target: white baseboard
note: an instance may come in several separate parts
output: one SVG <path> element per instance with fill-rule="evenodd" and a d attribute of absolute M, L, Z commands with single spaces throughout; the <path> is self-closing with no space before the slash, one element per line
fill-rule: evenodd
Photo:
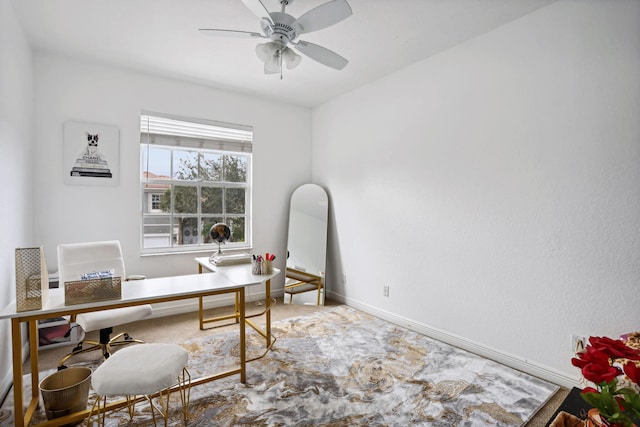
<path fill-rule="evenodd" d="M 361 302 L 327 290 L 327 296 L 332 300 L 343 303 L 367 313 L 424 335 L 489 359 L 563 387 L 571 388 L 575 386 L 581 388 L 579 378 L 573 377 L 555 369 L 485 346 L 473 341 L 429 326 Z"/>
<path fill-rule="evenodd" d="M 4 377 L 0 381 L 0 405 L 2 405 L 11 390 L 13 383 L 13 370 L 6 372 Z M 28 341 L 24 341 L 22 347 L 22 363 L 24 364 L 28 358 L 29 352 L 29 345 Z"/>
<path fill-rule="evenodd" d="M 0 404 L 4 403 L 5 400 L 11 390 L 11 387 L 13 383 L 13 380 L 12 371 L 7 371 L 5 375 L 0 382 Z"/>

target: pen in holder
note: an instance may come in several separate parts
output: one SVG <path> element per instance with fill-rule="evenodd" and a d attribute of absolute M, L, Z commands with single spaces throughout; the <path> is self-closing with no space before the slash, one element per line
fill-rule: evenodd
<path fill-rule="evenodd" d="M 260 256 L 252 255 L 252 274 L 257 275 L 265 275 L 273 273 L 273 260 L 275 259 L 275 255 L 267 253 L 264 257 Z"/>

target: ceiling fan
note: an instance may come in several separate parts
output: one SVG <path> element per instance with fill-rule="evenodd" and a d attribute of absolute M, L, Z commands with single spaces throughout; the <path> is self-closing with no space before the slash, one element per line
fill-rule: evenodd
<path fill-rule="evenodd" d="M 297 19 L 285 12 L 285 8 L 295 0 L 278 0 L 281 6 L 281 11 L 269 12 L 264 4 L 264 0 L 241 0 L 260 19 L 261 33 L 256 32 L 220 29 L 199 29 L 205 34 L 234 36 L 269 39 L 269 42 L 261 43 L 256 46 L 256 53 L 259 59 L 264 62 L 264 74 L 271 74 L 279 73 L 282 79 L 282 69 L 283 61 L 288 69 L 294 69 L 301 61 L 301 57 L 292 50 L 289 45 L 293 46 L 297 51 L 322 64 L 340 71 L 348 64 L 348 60 L 333 51 L 318 45 L 298 39 L 299 35 L 320 30 L 335 24 L 352 15 L 352 11 L 346 0 L 332 0 L 314 8 L 304 14 Z"/>

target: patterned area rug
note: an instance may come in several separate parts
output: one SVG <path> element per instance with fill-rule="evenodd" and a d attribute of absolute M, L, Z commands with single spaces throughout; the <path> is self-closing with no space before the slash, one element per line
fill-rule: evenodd
<path fill-rule="evenodd" d="M 442 343 L 346 306 L 339 306 L 334 309 L 318 312 L 311 315 L 274 322 L 272 330 L 278 339 L 272 351 L 263 358 L 249 363 L 246 384 L 239 383 L 237 375 L 192 388 L 188 426 L 479 426 L 522 426 L 558 390 L 557 386 L 497 363 Z M 190 351 L 189 369 L 193 378 L 234 366 L 238 359 L 238 338 L 236 332 L 197 339 L 181 344 Z M 264 338 L 252 332 L 248 334 L 249 343 L 248 357 L 259 354 L 264 346 Z M 185 425 L 181 418 L 178 394 L 172 397 L 170 426 Z M 148 406 L 140 404 L 136 406 L 135 425 L 151 423 Z M 129 419 L 125 409 L 108 415 L 107 425 L 126 425 Z"/>

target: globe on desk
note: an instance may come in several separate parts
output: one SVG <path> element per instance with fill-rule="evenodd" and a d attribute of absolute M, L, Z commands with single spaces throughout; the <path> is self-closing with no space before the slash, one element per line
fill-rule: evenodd
<path fill-rule="evenodd" d="M 231 236 L 231 230 L 226 224 L 222 223 L 215 223 L 211 228 L 209 233 L 212 240 L 218 243 L 218 248 L 217 255 L 222 253 L 220 245 L 226 242 Z"/>

